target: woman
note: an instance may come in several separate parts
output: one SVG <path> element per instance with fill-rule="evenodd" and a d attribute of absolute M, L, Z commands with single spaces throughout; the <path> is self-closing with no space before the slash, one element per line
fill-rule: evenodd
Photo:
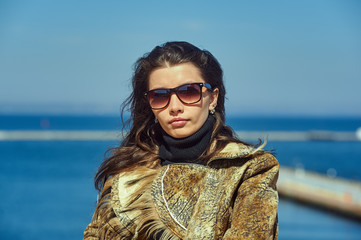
<path fill-rule="evenodd" d="M 123 111 L 130 108 L 130 130 L 119 147 L 113 150 L 112 155 L 103 162 L 95 178 L 96 187 L 101 192 L 92 222 L 84 232 L 84 239 L 277 239 L 278 231 L 277 213 L 278 197 L 276 188 L 279 166 L 273 155 L 239 140 L 234 135 L 232 129 L 225 125 L 225 110 L 224 106 L 225 92 L 220 64 L 208 51 L 201 50 L 186 42 L 169 42 L 155 48 L 136 62 L 134 75 L 132 80 L 133 92 L 123 106 Z"/>

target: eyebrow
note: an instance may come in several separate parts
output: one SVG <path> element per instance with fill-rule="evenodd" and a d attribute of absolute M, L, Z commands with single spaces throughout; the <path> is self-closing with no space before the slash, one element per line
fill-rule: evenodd
<path fill-rule="evenodd" d="M 206 84 L 206 83 L 204 80 L 203 82 L 199 81 L 198 82 L 190 81 L 191 82 L 186 82 L 174 87 L 166 88 L 168 87 L 157 87 L 152 89 L 148 88 L 148 91 L 162 89 L 173 89 L 186 84 L 196 84 L 201 83 Z"/>

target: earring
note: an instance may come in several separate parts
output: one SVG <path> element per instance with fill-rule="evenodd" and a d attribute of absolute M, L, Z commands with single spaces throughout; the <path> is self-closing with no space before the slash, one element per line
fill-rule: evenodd
<path fill-rule="evenodd" d="M 156 117 L 154 120 L 155 125 L 156 124 L 158 123 L 158 119 Z"/>
<path fill-rule="evenodd" d="M 214 115 L 215 111 L 215 109 L 212 109 L 209 111 L 211 115 Z"/>

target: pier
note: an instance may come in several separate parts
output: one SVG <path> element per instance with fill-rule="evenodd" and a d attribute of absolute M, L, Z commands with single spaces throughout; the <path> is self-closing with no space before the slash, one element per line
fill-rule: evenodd
<path fill-rule="evenodd" d="M 340 178 L 332 177 L 299 169 L 295 169 L 282 166 L 280 169 L 280 173 L 277 186 L 280 197 L 288 198 L 338 213 L 350 217 L 357 219 L 361 221 L 361 183 L 357 181 L 352 181 Z"/>
<path fill-rule="evenodd" d="M 11 130 L 7 131 L 0 131 L 0 141 L 107 141 L 120 140 L 121 136 L 120 132 L 116 131 L 88 130 L 83 131 L 79 130 L 73 131 L 75 130 L 26 130 L 22 131 L 16 130 Z"/>

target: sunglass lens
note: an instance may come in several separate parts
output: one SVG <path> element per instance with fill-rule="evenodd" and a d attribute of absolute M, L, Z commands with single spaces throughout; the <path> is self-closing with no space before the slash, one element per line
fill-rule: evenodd
<path fill-rule="evenodd" d="M 157 108 L 161 108 L 165 107 L 168 103 L 169 98 L 169 94 L 167 90 L 165 89 L 157 89 L 159 90 L 154 90 L 149 92 L 148 95 L 148 100 L 150 104 L 151 107 L 156 109 Z"/>
<path fill-rule="evenodd" d="M 187 84 L 178 88 L 177 94 L 182 101 L 189 104 L 194 103 L 199 101 L 201 97 L 201 89 L 200 85 L 196 84 Z"/>

